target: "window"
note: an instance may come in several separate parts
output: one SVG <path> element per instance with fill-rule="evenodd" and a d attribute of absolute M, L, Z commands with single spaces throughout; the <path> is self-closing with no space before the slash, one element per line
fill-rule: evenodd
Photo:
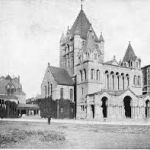
<path fill-rule="evenodd" d="M 80 71 L 80 75 L 81 81 L 83 80 L 82 75 L 82 71 Z"/>
<path fill-rule="evenodd" d="M 106 74 L 107 78 L 107 89 L 109 89 L 109 74 Z"/>
<path fill-rule="evenodd" d="M 48 97 L 50 95 L 50 91 L 49 82 L 48 83 Z"/>
<path fill-rule="evenodd" d="M 136 83 L 136 76 L 134 74 L 133 82 L 135 86 Z"/>
<path fill-rule="evenodd" d="M 118 91 L 120 87 L 119 86 L 119 76 L 117 76 L 118 84 Z"/>
<path fill-rule="evenodd" d="M 91 79 L 94 79 L 94 69 L 91 69 Z"/>
<path fill-rule="evenodd" d="M 139 75 L 138 78 L 138 85 L 142 85 L 140 84 L 141 80 L 140 76 Z"/>
<path fill-rule="evenodd" d="M 84 69 L 84 78 L 86 81 L 86 69 Z"/>
<path fill-rule="evenodd" d="M 63 88 L 61 88 L 60 91 L 60 98 L 63 98 Z"/>
<path fill-rule="evenodd" d="M 129 77 L 127 77 L 128 85 L 129 87 Z"/>
<path fill-rule="evenodd" d="M 52 95 L 52 89 L 53 91 L 52 87 L 52 83 L 51 86 L 51 97 Z"/>
<path fill-rule="evenodd" d="M 47 86 L 45 86 L 45 98 L 47 95 Z"/>
<path fill-rule="evenodd" d="M 96 75 L 96 80 L 100 80 L 100 72 L 101 71 L 97 70 Z"/>
<path fill-rule="evenodd" d="M 70 99 L 72 102 L 73 98 L 73 89 L 70 89 Z"/>
<path fill-rule="evenodd" d="M 115 87 L 113 86 L 115 86 L 114 79 L 114 75 L 112 75 L 112 79 L 113 89 L 113 91 Z"/>

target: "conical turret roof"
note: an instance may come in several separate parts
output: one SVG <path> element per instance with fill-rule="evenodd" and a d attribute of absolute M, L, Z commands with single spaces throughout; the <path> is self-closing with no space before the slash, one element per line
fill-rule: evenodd
<path fill-rule="evenodd" d="M 130 42 L 129 43 L 129 44 L 124 57 L 123 60 L 123 62 L 135 61 L 137 57 L 135 54 Z"/>
<path fill-rule="evenodd" d="M 91 24 L 85 14 L 83 10 L 81 9 L 72 27 L 70 31 L 71 35 L 74 36 L 76 34 L 80 35 L 81 38 L 86 39 L 87 38 L 87 34 L 89 29 L 91 26 Z M 94 31 L 93 31 L 95 36 L 95 40 L 98 41 L 98 39 Z"/>

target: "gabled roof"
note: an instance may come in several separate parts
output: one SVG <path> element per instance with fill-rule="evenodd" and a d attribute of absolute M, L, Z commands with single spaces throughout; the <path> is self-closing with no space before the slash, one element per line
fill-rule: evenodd
<path fill-rule="evenodd" d="M 104 42 L 104 39 L 102 33 L 101 34 L 99 40 L 100 42 Z"/>
<path fill-rule="evenodd" d="M 57 83 L 57 84 L 64 85 L 74 85 L 74 83 L 72 79 L 69 75 L 67 71 L 65 69 L 57 67 L 51 66 L 49 66 L 51 72 L 54 78 Z"/>
<path fill-rule="evenodd" d="M 114 58 L 111 60 L 104 63 L 105 64 L 111 65 L 115 65 L 118 66 L 119 64 L 116 59 L 114 55 Z"/>
<path fill-rule="evenodd" d="M 76 34 L 80 35 L 81 38 L 86 39 L 87 37 L 88 30 L 90 29 L 91 25 L 91 24 L 87 18 L 83 10 L 81 9 L 72 27 L 70 31 L 71 35 L 74 36 Z M 95 36 L 95 40 L 98 41 L 98 38 L 94 31 L 93 29 L 93 31 Z"/>
<path fill-rule="evenodd" d="M 135 61 L 137 57 L 135 54 L 133 49 L 129 41 L 129 44 L 124 57 L 123 60 L 123 62 Z"/>

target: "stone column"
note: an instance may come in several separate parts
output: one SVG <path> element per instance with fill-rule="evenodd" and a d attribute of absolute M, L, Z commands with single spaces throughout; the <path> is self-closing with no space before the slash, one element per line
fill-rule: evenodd
<path fill-rule="evenodd" d="M 127 78 L 128 77 L 124 76 L 124 88 L 126 91 L 127 87 Z"/>

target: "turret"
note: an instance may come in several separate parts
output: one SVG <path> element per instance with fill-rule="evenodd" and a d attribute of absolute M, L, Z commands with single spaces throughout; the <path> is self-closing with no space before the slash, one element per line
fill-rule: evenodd
<path fill-rule="evenodd" d="M 132 47 L 130 41 L 129 42 L 128 47 L 126 51 L 125 55 L 122 62 L 122 66 L 127 67 L 133 68 L 136 69 L 140 69 L 141 67 L 141 59 L 136 56 Z"/>
<path fill-rule="evenodd" d="M 102 57 L 104 63 L 104 39 L 102 33 L 102 31 L 99 38 L 99 47 L 102 54 Z"/>

